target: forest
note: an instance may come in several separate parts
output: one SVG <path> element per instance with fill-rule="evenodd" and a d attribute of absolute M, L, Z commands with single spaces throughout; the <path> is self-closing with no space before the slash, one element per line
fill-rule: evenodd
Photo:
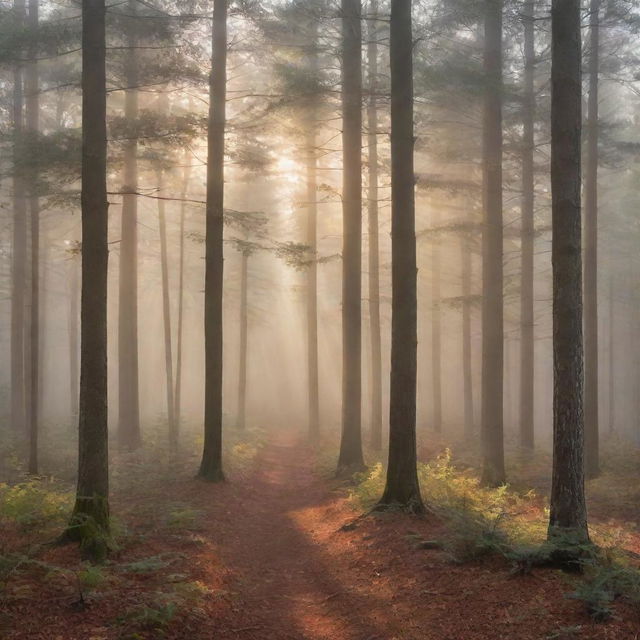
<path fill-rule="evenodd" d="M 640 1 L 630 0 L 0 0 L 0 640 L 638 640 L 640 627 Z"/>

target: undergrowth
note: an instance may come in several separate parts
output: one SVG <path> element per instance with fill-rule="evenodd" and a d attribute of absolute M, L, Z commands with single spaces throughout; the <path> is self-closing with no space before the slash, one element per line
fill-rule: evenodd
<path fill-rule="evenodd" d="M 556 538 L 553 543 L 547 541 L 548 512 L 534 491 L 519 493 L 505 485 L 497 488 L 484 488 L 471 470 L 459 470 L 452 465 L 450 451 L 446 450 L 433 461 L 417 465 L 421 489 L 427 510 L 444 524 L 445 532 L 439 540 L 415 540 L 420 548 L 443 550 L 453 562 L 462 563 L 474 561 L 488 555 L 500 555 L 510 563 L 513 575 L 525 575 L 537 566 L 557 566 L 558 552 L 568 547 L 576 557 L 574 570 L 581 575 L 574 579 L 573 591 L 566 596 L 583 602 L 590 616 L 597 621 L 605 621 L 613 616 L 612 602 L 624 599 L 640 612 L 640 571 L 623 548 L 626 535 L 620 527 L 592 527 L 592 541 L 577 548 L 575 542 Z M 369 511 L 376 503 L 384 490 L 385 472 L 382 463 L 378 463 L 355 477 L 355 486 L 349 491 L 352 505 Z"/>

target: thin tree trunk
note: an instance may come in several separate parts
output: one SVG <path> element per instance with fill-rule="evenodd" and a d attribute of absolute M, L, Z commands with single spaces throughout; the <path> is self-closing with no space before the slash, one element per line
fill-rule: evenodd
<path fill-rule="evenodd" d="M 380 506 L 397 506 L 414 513 L 424 511 L 417 475 L 416 462 L 417 299 L 417 276 L 415 218 L 415 197 L 413 111 L 413 47 L 410 0 L 392 0 L 390 37 L 391 89 L 391 159 L 392 181 L 392 331 L 390 397 L 390 432 L 388 465 L 385 489 Z"/>
<path fill-rule="evenodd" d="M 169 276 L 166 219 L 165 200 L 158 199 L 158 213 L 161 259 L 164 340 L 167 407 L 169 444 L 171 452 L 175 453 L 179 445 L 175 416 L 173 370 L 172 340 L 171 321 L 171 305 L 169 287 Z M 158 194 L 162 195 L 164 191 L 164 182 L 163 169 L 157 171 Z"/>
<path fill-rule="evenodd" d="M 135 138 L 125 141 L 124 158 L 122 217 L 120 249 L 119 282 L 118 360 L 119 368 L 119 403 L 118 446 L 123 449 L 137 449 L 141 444 L 139 404 L 138 353 L 137 213 L 137 197 L 138 175 L 137 158 L 138 142 Z M 137 38 L 136 33 L 138 26 L 136 19 L 137 6 L 135 0 L 130 0 L 127 9 L 126 35 L 127 46 L 131 48 L 127 54 L 125 73 L 126 90 L 125 95 L 125 117 L 128 122 L 135 123 L 138 117 L 138 79 Z"/>
<path fill-rule="evenodd" d="M 185 164 L 183 172 L 183 177 L 180 210 L 179 245 L 179 271 L 178 294 L 177 343 L 176 366 L 175 397 L 174 405 L 175 407 L 175 420 L 176 432 L 178 440 L 182 424 L 182 374 L 183 352 L 183 331 L 184 309 L 184 283 L 185 261 L 185 228 L 186 206 L 186 198 L 188 190 L 191 171 L 189 154 L 185 152 Z"/>
<path fill-rule="evenodd" d="M 471 278 L 472 274 L 471 249 L 468 233 L 464 233 L 461 240 L 462 282 L 462 343 L 463 377 L 464 413 L 464 428 L 465 438 L 469 443 L 473 440 L 475 428 L 474 423 L 473 388 L 472 330 Z"/>
<path fill-rule="evenodd" d="M 38 455 L 39 420 L 39 375 L 39 340 L 40 326 L 39 322 L 40 234 L 40 208 L 37 190 L 38 176 L 37 168 L 29 171 L 29 204 L 31 228 L 31 316 L 29 324 L 30 331 L 29 368 L 30 379 L 29 384 L 29 455 L 28 470 L 30 474 L 37 474 L 39 470 Z M 31 60 L 27 66 L 25 80 L 26 127 L 33 146 L 36 142 L 39 130 L 39 101 L 38 66 L 35 60 L 37 52 L 35 44 L 38 30 L 39 6 L 38 0 L 29 0 L 28 26 L 33 43 L 30 52 Z"/>
<path fill-rule="evenodd" d="M 587 153 L 586 157 L 584 219 L 584 341 L 585 373 L 584 415 L 585 425 L 585 472 L 587 478 L 593 478 L 599 475 L 599 431 L 598 334 L 598 245 L 598 158 L 599 116 L 598 112 L 599 56 L 599 22 L 600 0 L 590 0 L 590 42 L 588 110 L 586 128 Z"/>
<path fill-rule="evenodd" d="M 107 135 L 106 128 L 105 11 L 104 0 L 85 0 L 82 5 L 82 45 L 83 57 L 82 80 L 83 141 L 82 146 L 82 241 L 81 366 L 79 427 L 79 455 L 77 493 L 71 522 L 66 534 L 67 538 L 80 540 L 86 554 L 99 558 L 106 553 L 106 535 L 109 530 L 109 507 L 108 440 L 107 417 L 107 283 L 108 261 L 108 206 L 106 190 Z"/>
<path fill-rule="evenodd" d="M 526 452 L 531 452 L 534 448 L 534 201 L 534 151 L 535 147 L 534 130 L 535 106 L 534 81 L 535 55 L 535 33 L 534 29 L 535 13 L 533 0 L 526 0 L 523 10 L 525 67 L 522 117 L 523 121 L 522 156 L 521 245 L 521 298 L 520 383 L 520 447 Z"/>
<path fill-rule="evenodd" d="M 246 402 L 247 380 L 247 365 L 248 323 L 248 268 L 249 252 L 243 249 L 241 256 L 240 308 L 240 338 L 239 361 L 238 400 L 238 410 L 237 427 L 241 430 L 246 429 Z"/>
<path fill-rule="evenodd" d="M 431 340 L 432 389 L 433 413 L 433 428 L 439 435 L 442 431 L 442 383 L 441 330 L 441 311 L 440 307 L 441 291 L 440 246 L 436 231 L 432 240 L 431 270 L 432 284 L 432 292 L 431 299 L 432 307 Z M 434 231 L 438 228 L 440 220 L 435 210 L 432 220 L 432 227 Z"/>
<path fill-rule="evenodd" d="M 587 519 L 584 489 L 583 345 L 582 340 L 581 175 L 581 47 L 580 0 L 552 0 L 552 59 L 551 152 L 553 301 L 554 420 L 552 484 L 550 502 L 549 538 L 565 538 L 569 535 L 580 542 L 588 540 Z"/>
<path fill-rule="evenodd" d="M 26 426 L 25 367 L 25 307 L 27 236 L 27 218 L 24 174 L 20 165 L 24 118 L 23 111 L 23 70 L 20 62 L 16 62 L 13 71 L 13 119 L 12 126 L 14 134 L 13 149 L 14 166 L 13 185 L 13 220 L 12 265 L 11 322 L 11 416 L 14 432 L 19 438 L 23 438 Z M 25 20 L 25 0 L 14 0 L 14 12 L 18 25 Z"/>
<path fill-rule="evenodd" d="M 504 376 L 503 353 L 503 237 L 502 204 L 502 18 L 503 0 L 485 0 L 484 66 L 485 78 L 483 137 L 484 222 L 483 237 L 482 370 L 482 445 L 483 463 L 482 478 L 484 485 L 497 486 L 505 482 L 503 430 L 503 380 Z"/>
<path fill-rule="evenodd" d="M 613 277 L 610 278 L 609 299 L 609 317 L 608 321 L 609 329 L 609 359 L 608 366 L 609 370 L 608 381 L 609 421 L 609 434 L 615 433 L 615 340 L 615 290 Z"/>
<path fill-rule="evenodd" d="M 81 259 L 74 254 L 69 258 L 69 293 L 70 297 L 68 325 L 69 341 L 69 374 L 70 396 L 70 415 L 72 420 L 77 419 L 78 415 L 78 402 L 79 386 L 78 361 L 79 351 L 78 347 L 79 329 L 78 323 L 79 317 L 79 300 L 80 276 L 79 271 L 80 265 L 79 260 Z"/>
<path fill-rule="evenodd" d="M 361 148 L 362 144 L 362 79 L 361 0 L 342 0 L 341 6 L 342 24 L 342 90 L 343 146 L 343 247 L 342 258 L 343 266 L 342 299 L 343 360 L 342 379 L 342 428 L 338 472 L 358 469 L 364 467 L 361 432 L 361 310 L 362 202 Z"/>
<path fill-rule="evenodd" d="M 311 256 L 311 262 L 307 270 L 307 338 L 308 396 L 308 432 L 310 440 L 318 440 L 320 429 L 318 330 L 317 271 L 317 166 L 316 131 L 318 114 L 312 98 L 309 107 L 309 119 L 305 136 L 306 156 L 307 218 L 307 229 L 306 240 Z M 309 64 L 311 77 L 315 78 L 318 74 L 317 31 L 317 22 L 313 21 L 312 39 L 313 44 Z"/>
<path fill-rule="evenodd" d="M 378 121 L 377 96 L 378 88 L 378 4 L 377 0 L 371 0 L 367 55 L 368 63 L 369 97 L 367 109 L 368 143 L 368 201 L 369 269 L 369 302 L 371 357 L 371 445 L 374 450 L 379 451 L 382 447 L 382 377 L 379 265 L 379 232 L 378 141 L 377 137 Z"/>
<path fill-rule="evenodd" d="M 224 189 L 224 161 L 226 114 L 227 6 L 227 0 L 214 0 L 212 44 L 212 71 L 210 77 L 207 178 L 205 288 L 205 404 L 203 455 L 199 475 L 209 481 L 216 482 L 224 480 L 222 468 L 222 391 L 223 369 L 223 245 Z"/>

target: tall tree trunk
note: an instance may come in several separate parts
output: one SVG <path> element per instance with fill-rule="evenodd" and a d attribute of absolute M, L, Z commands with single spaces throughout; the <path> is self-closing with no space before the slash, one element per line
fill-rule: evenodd
<path fill-rule="evenodd" d="M 599 395 L 598 372 L 598 284 L 597 280 L 598 266 L 598 158 L 599 116 L 598 112 L 599 56 L 599 16 L 601 0 L 590 0 L 590 42 L 588 110 L 586 127 L 587 131 L 587 149 L 585 179 L 584 228 L 584 340 L 585 374 L 584 414 L 585 426 L 585 470 L 587 478 L 595 478 L 599 473 Z"/>
<path fill-rule="evenodd" d="M 177 427 L 175 417 L 173 370 L 172 337 L 171 324 L 171 305 L 169 287 L 169 276 L 166 219 L 165 201 L 158 198 L 158 213 L 161 259 L 162 298 L 163 302 L 163 327 L 164 333 L 165 367 L 167 408 L 169 443 L 171 452 L 176 452 L 179 445 Z M 158 195 L 162 196 L 164 192 L 164 181 L 163 170 L 159 169 L 157 173 Z"/>
<path fill-rule="evenodd" d="M 417 475 L 416 432 L 417 323 L 417 276 L 415 218 L 415 197 L 413 111 L 413 47 L 410 0 L 392 0 L 390 31 L 391 99 L 392 236 L 392 332 L 391 355 L 389 456 L 385 489 L 380 506 L 398 506 L 413 513 L 424 511 Z"/>
<path fill-rule="evenodd" d="M 185 232 L 186 200 L 189 184 L 191 171 L 189 154 L 185 152 L 185 163 L 183 171 L 183 175 L 180 210 L 179 243 L 179 270 L 178 297 L 177 342 L 175 394 L 175 419 L 176 431 L 179 439 L 182 422 L 182 379 L 183 345 L 184 293 L 185 249 Z"/>
<path fill-rule="evenodd" d="M 471 251 L 471 245 L 468 233 L 464 233 L 461 238 L 462 284 L 462 343 L 464 414 L 464 431 L 467 442 L 471 442 L 474 436 L 473 377 L 472 344 L 472 314 L 471 289 L 472 285 L 471 278 L 472 274 Z"/>
<path fill-rule="evenodd" d="M 433 411 L 433 428 L 439 435 L 442 431 L 442 393 L 441 338 L 441 311 L 440 307 L 441 297 L 441 291 L 440 246 L 436 231 L 440 221 L 438 214 L 434 208 L 432 220 L 432 228 L 435 232 L 432 241 L 431 271 L 432 283 L 432 293 L 431 297 L 432 309 L 431 336 L 432 391 Z"/>
<path fill-rule="evenodd" d="M 108 206 L 106 188 L 107 139 L 106 124 L 105 23 L 105 0 L 85 0 L 82 5 L 82 49 L 83 53 L 82 86 L 82 223 L 81 371 L 79 425 L 79 454 L 77 492 L 71 523 L 66 533 L 67 538 L 80 540 L 84 550 L 89 556 L 100 557 L 106 552 L 106 535 L 109 531 L 109 507 L 108 440 L 107 417 L 107 283 L 108 261 Z"/>
<path fill-rule="evenodd" d="M 24 174 L 21 166 L 22 156 L 24 119 L 23 110 L 23 69 L 20 62 L 16 62 L 13 71 L 13 104 L 12 127 L 14 132 L 13 151 L 14 165 L 13 188 L 13 219 L 12 264 L 11 321 L 11 418 L 14 431 L 19 438 L 23 438 L 26 426 L 25 367 L 25 307 L 27 236 L 27 218 Z M 25 18 L 25 0 L 14 0 L 15 17 L 19 27 Z"/>
<path fill-rule="evenodd" d="M 535 55 L 535 34 L 534 30 L 535 12 L 533 0 L 527 0 L 523 8 L 525 68 L 522 116 L 523 122 L 522 160 L 521 243 L 521 298 L 520 383 L 520 447 L 526 452 L 531 452 L 534 448 L 534 151 L 535 147 L 534 130 L 535 106 L 534 81 Z"/>
<path fill-rule="evenodd" d="M 317 271 L 317 162 L 316 133 L 318 115 L 313 98 L 309 105 L 308 123 L 305 135 L 306 159 L 307 217 L 307 228 L 306 241 L 311 253 L 311 262 L 307 270 L 307 343 L 308 391 L 308 432 L 310 440 L 318 440 L 320 429 L 318 330 Z M 318 73 L 318 45 L 317 24 L 314 20 L 312 30 L 312 50 L 309 62 L 309 72 L 312 78 L 316 78 Z"/>
<path fill-rule="evenodd" d="M 141 444 L 139 404 L 138 353 L 138 306 L 137 257 L 137 202 L 138 174 L 137 158 L 138 142 L 135 138 L 125 141 L 124 156 L 123 189 L 119 275 L 119 316 L 118 325 L 119 403 L 118 446 L 123 449 L 137 449 Z M 137 37 L 136 33 L 139 26 L 136 19 L 137 5 L 135 0 L 128 1 L 125 39 L 130 49 L 127 54 L 125 73 L 125 118 L 130 123 L 136 123 L 138 116 L 138 80 Z"/>
<path fill-rule="evenodd" d="M 483 128 L 483 173 L 484 189 L 482 340 L 482 447 L 483 463 L 482 478 L 484 485 L 497 486 L 505 482 L 503 430 L 503 380 L 504 376 L 503 357 L 503 233 L 502 210 L 502 93 L 503 89 L 502 66 L 502 0 L 485 0 L 484 64 L 485 86 Z"/>
<path fill-rule="evenodd" d="M 552 0 L 552 48 L 551 163 L 552 214 L 553 314 L 554 407 L 553 468 L 550 507 L 549 538 L 571 535 L 581 542 L 588 539 L 587 520 L 584 487 L 583 343 L 582 338 L 581 174 L 581 47 L 580 0 Z"/>
<path fill-rule="evenodd" d="M 609 330 L 609 350 L 608 375 L 609 429 L 610 434 L 615 433 L 615 340 L 615 289 L 613 275 L 610 279 L 609 296 L 609 316 L 608 320 Z"/>
<path fill-rule="evenodd" d="M 222 392 L 223 370 L 223 254 L 224 182 L 224 165 L 226 110 L 227 0 L 214 0 L 212 43 L 212 69 L 210 77 L 207 178 L 205 288 L 205 404 L 203 455 L 199 475 L 209 481 L 216 482 L 224 480 L 222 468 Z"/>
<path fill-rule="evenodd" d="M 238 400 L 238 410 L 237 427 L 241 430 L 246 429 L 246 402 L 247 380 L 248 310 L 248 269 L 249 251 L 243 250 L 241 256 L 240 308 L 240 338 L 239 361 Z"/>
<path fill-rule="evenodd" d="M 78 347 L 79 329 L 78 323 L 79 317 L 79 300 L 80 276 L 79 271 L 80 267 L 79 258 L 73 253 L 69 259 L 69 296 L 70 294 L 68 325 L 69 345 L 69 376 L 70 398 L 70 415 L 72 420 L 77 419 L 78 415 L 78 404 L 79 384 L 78 361 L 79 351 Z"/>
<path fill-rule="evenodd" d="M 342 311 L 343 353 L 342 386 L 342 428 L 338 472 L 362 468 L 364 464 L 362 449 L 361 426 L 361 307 L 362 199 L 361 155 L 362 137 L 362 79 L 361 0 L 341 0 L 342 28 L 342 90 L 343 146 L 343 253 Z"/>
<path fill-rule="evenodd" d="M 30 169 L 28 179 L 29 185 L 29 203 L 31 230 L 31 303 L 29 365 L 29 412 L 29 453 L 28 470 L 30 474 L 37 474 L 39 470 L 38 457 L 40 378 L 39 365 L 39 342 L 40 326 L 39 322 L 40 234 L 40 209 L 38 193 L 38 169 Z M 31 149 L 36 151 L 37 139 L 39 128 L 39 91 L 36 41 L 39 21 L 39 0 L 29 0 L 28 27 L 33 44 L 30 49 L 30 61 L 26 68 L 25 81 L 26 127 L 31 143 Z"/>
<path fill-rule="evenodd" d="M 379 265 L 379 229 L 378 142 L 377 138 L 378 120 L 377 98 L 378 86 L 378 0 L 370 0 L 370 10 L 371 18 L 369 22 L 367 55 L 368 63 L 369 96 L 367 108 L 368 146 L 368 226 L 369 246 L 368 269 L 370 331 L 371 351 L 371 445 L 374 450 L 379 451 L 382 447 L 382 377 Z"/>

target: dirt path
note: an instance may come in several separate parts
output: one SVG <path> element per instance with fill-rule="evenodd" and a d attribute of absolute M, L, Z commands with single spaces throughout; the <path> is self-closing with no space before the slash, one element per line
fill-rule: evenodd
<path fill-rule="evenodd" d="M 380 638 L 379 629 L 358 612 L 372 604 L 360 601 L 356 592 L 351 588 L 341 559 L 334 557 L 325 542 L 332 539 L 341 544 L 346 542 L 344 533 L 339 531 L 336 524 L 354 515 L 337 503 L 327 484 L 315 475 L 313 456 L 290 437 L 281 436 L 264 447 L 256 463 L 256 471 L 237 489 L 236 498 L 239 508 L 231 518 L 232 529 L 226 529 L 220 536 L 212 535 L 218 542 L 223 563 L 232 568 L 232 582 L 240 591 L 237 595 L 242 601 L 242 616 L 247 618 L 242 627 L 237 626 L 229 630 L 217 629 L 221 637 L 238 637 L 241 629 L 244 638 L 345 638 Z M 215 510 L 210 522 L 211 531 L 215 531 Z"/>

